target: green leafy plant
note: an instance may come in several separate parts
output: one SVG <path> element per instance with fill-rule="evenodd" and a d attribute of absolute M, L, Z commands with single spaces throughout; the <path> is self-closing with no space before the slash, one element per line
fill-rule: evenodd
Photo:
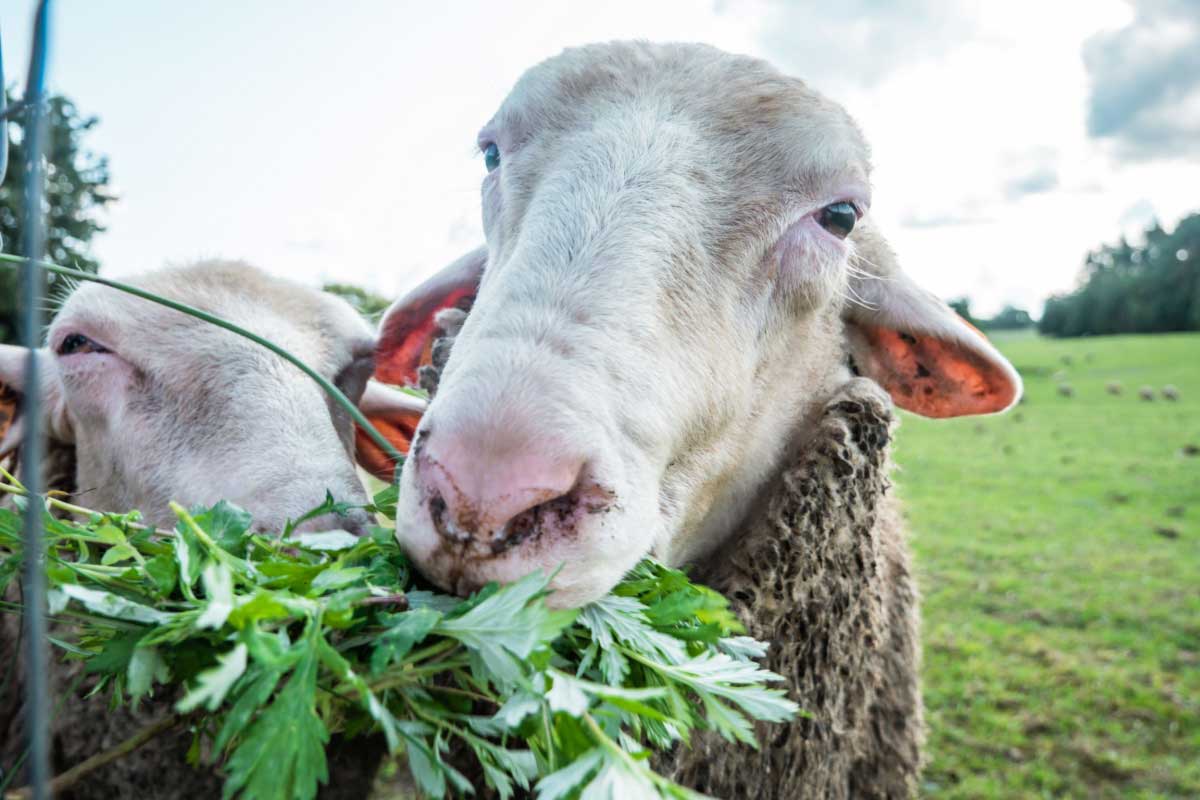
<path fill-rule="evenodd" d="M 536 573 L 505 587 L 490 585 L 466 600 L 423 589 L 386 525 L 359 539 L 342 531 L 254 533 L 249 514 L 227 503 L 190 510 L 175 506 L 178 523 L 172 532 L 142 527 L 137 514 L 99 514 L 52 497 L 46 499 L 46 567 L 55 644 L 100 677 L 95 691 L 115 704 L 165 696 L 174 699 L 174 715 L 195 730 L 197 763 L 203 739 L 226 770 L 225 797 L 311 799 L 327 776 L 325 748 L 332 733 L 382 732 L 392 753 L 403 754 L 414 781 L 431 798 L 472 792 L 468 770 L 506 799 L 520 786 L 543 799 L 698 796 L 651 771 L 648 756 L 687 741 L 691 731 L 710 728 L 731 741 L 753 744 L 751 720 L 786 721 L 798 711 L 781 690 L 766 686 L 780 678 L 757 665 L 766 647 L 743 635 L 724 598 L 657 563 L 644 561 L 606 597 L 575 612 L 547 606 L 549 576 Z M 19 573 L 23 551 L 19 511 L 33 501 L 9 473 L 0 490 L 16 497 L 18 510 L 0 509 L 0 592 Z M 394 514 L 396 489 L 389 486 L 369 508 L 383 520 Z M 316 513 L 345 510 L 330 497 Z"/>
<path fill-rule="evenodd" d="M 551 576 L 536 573 L 506 587 L 490 585 L 465 600 L 421 588 L 387 525 L 360 539 L 342 531 L 302 534 L 293 525 L 272 535 L 252 532 L 250 515 L 227 503 L 189 510 L 173 505 L 178 522 L 172 532 L 142 526 L 137 513 L 99 513 L 53 497 L 31 498 L 12 475 L 0 469 L 0 491 L 16 497 L 17 512 L 44 502 L 45 560 L 55 644 L 99 677 L 92 694 L 106 693 L 114 705 L 165 692 L 177 715 L 157 722 L 127 741 L 60 776 L 56 790 L 185 720 L 196 734 L 191 759 L 199 763 L 202 739 L 224 765 L 226 798 L 311 798 L 328 776 L 325 749 L 332 733 L 382 732 L 392 753 L 405 755 L 414 782 L 430 798 L 473 793 L 465 768 L 504 799 L 531 788 L 542 800 L 698 796 L 652 772 L 649 755 L 684 742 L 695 729 L 713 729 L 728 740 L 753 744 L 751 720 L 786 721 L 799 711 L 781 692 L 766 685 L 781 678 L 756 665 L 766 647 L 743 635 L 724 598 L 653 562 L 643 562 L 605 598 L 578 611 L 554 610 L 546 603 Z M 335 387 L 284 348 L 203 311 L 116 281 L 40 261 L 45 271 L 116 288 L 247 337 L 307 373 L 399 462 L 403 458 Z M 0 596 L 24 560 L 20 514 L 0 507 Z M 377 495 L 369 510 L 394 523 L 397 489 L 393 485 Z M 300 519 L 348 510 L 329 496 L 324 504 Z M 0 253 L 0 265 L 20 261 Z"/>

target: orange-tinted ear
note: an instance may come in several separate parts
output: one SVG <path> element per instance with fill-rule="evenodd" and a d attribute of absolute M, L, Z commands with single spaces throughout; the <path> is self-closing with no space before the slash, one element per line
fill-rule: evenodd
<path fill-rule="evenodd" d="M 457 307 L 468 311 L 473 301 L 486 264 L 487 248 L 480 248 L 460 258 L 392 305 L 381 322 L 376 354 L 376 378 L 386 383 L 401 385 L 416 385 L 419 365 L 428 362 L 435 334 L 434 316 L 442 309 Z"/>
<path fill-rule="evenodd" d="M 14 442 L 10 443 L 8 439 L 9 432 L 13 427 L 17 412 L 18 396 L 16 392 L 5 384 L 0 383 L 0 459 L 4 458 L 15 445 L 16 436 L 14 435 Z"/>
<path fill-rule="evenodd" d="M 1020 381 L 1011 367 L 1000 355 L 987 353 L 991 348 L 981 334 L 979 344 L 973 347 L 964 344 L 956 337 L 939 336 L 872 325 L 858 325 L 860 334 L 866 345 L 855 350 L 856 363 L 862 373 L 881 383 L 899 407 L 928 417 L 939 418 L 1000 412 L 1008 408 L 1019 398 Z"/>
<path fill-rule="evenodd" d="M 848 303 L 845 312 L 851 354 L 859 371 L 885 388 L 899 407 L 927 417 L 942 418 L 1003 411 L 1012 406 L 1021 396 L 1022 386 L 1018 373 L 978 330 L 964 321 L 939 298 L 917 286 L 898 266 L 894 254 L 876 230 L 868 224 L 855 229 L 852 239 L 859 258 L 854 262 L 857 269 L 850 282 L 854 300 Z"/>
<path fill-rule="evenodd" d="M 24 383 L 27 352 L 24 348 L 0 344 L 0 460 L 16 449 L 20 442 L 20 424 L 17 420 L 21 393 Z"/>
<path fill-rule="evenodd" d="M 389 442 L 401 452 L 407 454 L 416 429 L 426 405 L 421 399 L 371 381 L 368 385 L 359 404 L 360 409 Z M 355 431 L 356 457 L 360 465 L 377 478 L 389 482 L 393 480 L 396 464 L 370 436 L 356 425 Z"/>

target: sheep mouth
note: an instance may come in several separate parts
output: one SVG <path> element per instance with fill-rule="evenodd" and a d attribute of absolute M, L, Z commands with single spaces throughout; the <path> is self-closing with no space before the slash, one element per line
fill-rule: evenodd
<path fill-rule="evenodd" d="M 621 510 L 615 491 L 594 483 L 583 483 L 565 495 L 549 498 L 518 514 L 502 525 L 494 528 L 478 524 L 478 518 L 464 519 L 451 513 L 444 499 L 436 494 L 428 498 L 426 509 L 440 542 L 416 565 L 428 580 L 457 595 L 467 596 L 494 580 L 506 582 L 538 568 L 551 572 L 570 559 L 571 546 L 593 535 L 602 517 Z"/>

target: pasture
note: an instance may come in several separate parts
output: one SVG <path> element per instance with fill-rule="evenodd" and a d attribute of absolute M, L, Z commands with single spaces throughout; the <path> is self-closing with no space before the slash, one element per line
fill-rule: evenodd
<path fill-rule="evenodd" d="M 937 422 L 905 415 L 898 435 L 896 479 L 907 506 L 924 600 L 925 687 L 929 745 L 922 795 L 940 798 L 1025 797 L 1200 797 L 1200 451 L 1200 334 L 1054 340 L 1019 334 L 996 341 L 1025 377 L 1027 400 L 1007 416 Z M 1180 402 L 1140 400 L 1139 386 L 1179 386 Z M 1124 387 L 1118 396 L 1105 389 L 1114 380 Z M 1071 398 L 1058 392 L 1064 382 L 1074 390 Z"/>

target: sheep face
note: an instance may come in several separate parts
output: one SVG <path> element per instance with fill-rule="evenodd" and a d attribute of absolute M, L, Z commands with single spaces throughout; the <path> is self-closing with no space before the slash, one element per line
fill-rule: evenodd
<path fill-rule="evenodd" d="M 573 49 L 528 71 L 478 138 L 487 168 L 481 195 L 487 245 L 394 306 L 384 323 L 380 356 L 392 378 L 412 378 L 413 361 L 433 311 L 475 295 L 403 474 L 397 535 L 429 578 L 463 593 L 489 580 L 511 581 L 536 568 L 555 571 L 553 602 L 570 606 L 596 598 L 648 553 L 677 564 L 712 550 L 733 530 L 823 400 L 851 375 L 847 350 L 905 406 L 934 416 L 1001 410 L 1015 400 L 1020 383 L 1002 358 L 940 303 L 908 282 L 864 216 L 870 205 L 868 152 L 860 133 L 843 109 L 763 63 L 705 47 L 635 43 Z"/>
<path fill-rule="evenodd" d="M 224 498 L 251 510 L 260 529 L 276 529 L 320 503 L 328 490 L 339 500 L 362 503 L 367 499 L 354 467 L 354 432 L 348 414 L 332 404 L 310 379 L 257 344 L 196 319 L 103 286 L 87 284 L 67 300 L 50 327 L 43 359 L 43 405 L 49 436 L 75 447 L 79 503 L 105 510 L 141 509 L 152 524 L 174 524 L 167 502 L 211 504 Z M 349 305 L 329 295 L 277 280 L 241 264 L 210 263 L 157 272 L 133 282 L 140 287 L 224 317 L 286 347 L 338 385 L 356 402 L 363 398 L 373 367 L 374 333 Z M 21 389 L 24 350 L 6 347 L 0 360 L 0 382 Z M 315 519 L 305 524 L 310 528 L 360 528 L 367 520 L 361 511 L 342 518 Z M 0 452 L 17 444 L 19 419 Z"/>

